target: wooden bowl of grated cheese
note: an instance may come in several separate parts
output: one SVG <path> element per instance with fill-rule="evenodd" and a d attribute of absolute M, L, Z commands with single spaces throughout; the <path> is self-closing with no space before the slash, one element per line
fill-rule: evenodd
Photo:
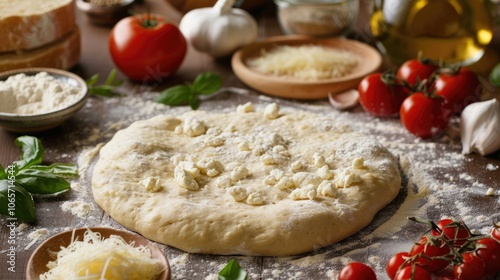
<path fill-rule="evenodd" d="M 362 42 L 343 38 L 335 38 L 323 39 L 301 36 L 278 36 L 248 45 L 235 53 L 232 58 L 232 68 L 238 78 L 250 87 L 263 93 L 279 97 L 295 99 L 320 99 L 327 98 L 328 93 L 339 93 L 356 88 L 363 77 L 378 70 L 382 64 L 382 57 L 376 49 Z"/>
<path fill-rule="evenodd" d="M 97 227 L 93 228 L 80 228 L 56 234 L 45 241 L 34 251 L 27 264 L 27 280 L 72 279 L 81 278 L 90 279 L 102 279 L 159 280 L 169 280 L 171 276 L 170 266 L 162 250 L 156 244 L 137 234 L 127 231 L 104 227 Z"/>

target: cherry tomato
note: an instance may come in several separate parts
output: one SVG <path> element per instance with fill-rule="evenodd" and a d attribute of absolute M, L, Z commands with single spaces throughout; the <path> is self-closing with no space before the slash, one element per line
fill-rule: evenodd
<path fill-rule="evenodd" d="M 449 265 L 452 258 L 452 252 L 450 247 L 444 242 L 438 238 L 429 238 L 426 236 L 422 236 L 418 243 L 414 245 L 410 251 L 410 256 L 419 256 L 415 259 L 414 263 L 419 266 L 423 267 L 429 271 L 434 272 L 439 271 L 445 268 Z"/>
<path fill-rule="evenodd" d="M 498 225 L 494 227 L 491 233 L 492 238 L 496 240 L 498 242 L 500 242 L 500 225 L 499 227 Z"/>
<path fill-rule="evenodd" d="M 402 124 L 413 134 L 419 137 L 424 138 L 436 137 L 442 134 L 448 125 L 449 117 L 449 111 L 445 106 L 444 98 L 438 97 L 428 97 L 422 93 L 418 92 L 412 94 L 403 101 L 400 110 L 400 116 Z"/>
<path fill-rule="evenodd" d="M 386 271 L 390 279 L 394 279 L 398 271 L 398 270 L 402 268 L 404 263 L 410 258 L 410 256 L 408 252 L 400 252 L 391 257 L 386 266 Z M 407 261 L 408 265 L 412 265 L 408 262 Z"/>
<path fill-rule="evenodd" d="M 484 265 L 484 275 L 491 275 L 497 272 L 500 272 L 500 244 L 495 240 L 491 238 L 485 238 L 477 241 L 477 245 L 476 246 L 477 250 L 475 252 L 478 257 L 483 261 Z"/>
<path fill-rule="evenodd" d="M 463 263 L 454 266 L 454 275 L 456 279 L 461 280 L 476 280 L 481 279 L 484 275 L 484 265 L 482 260 L 472 252 L 469 252 L 462 254 L 463 259 Z"/>
<path fill-rule="evenodd" d="M 115 25 L 110 34 L 109 41 L 109 50 L 112 58 L 115 64 L 125 75 L 134 80 L 145 82 L 160 82 L 177 71 L 184 59 L 187 49 L 187 44 L 185 38 L 179 30 L 174 24 L 170 23 L 163 17 L 158 15 L 143 14 L 127 17 L 121 20 Z"/>
<path fill-rule="evenodd" d="M 457 222 L 450 219 L 442 219 L 436 224 L 441 231 L 444 237 L 449 241 L 456 247 L 462 246 L 467 240 L 470 236 L 469 230 L 465 226 L 463 223 Z M 436 230 L 432 230 L 432 235 L 436 236 L 440 236 L 440 233 Z"/>
<path fill-rule="evenodd" d="M 411 265 L 413 266 L 406 266 L 399 270 L 396 275 L 394 279 L 397 280 L 431 280 L 431 276 L 429 272 L 423 268 L 422 267 L 415 265 Z"/>
<path fill-rule="evenodd" d="M 407 61 L 400 66 L 397 71 L 396 76 L 404 80 L 412 86 L 416 85 L 420 82 L 425 80 L 429 81 L 429 80 L 434 72 L 439 69 L 439 66 L 425 60 L 417 59 L 413 59 Z"/>
<path fill-rule="evenodd" d="M 434 87 L 437 95 L 443 96 L 447 101 L 448 106 L 453 112 L 458 114 L 469 104 L 479 101 L 482 89 L 481 84 L 475 73 L 463 67 L 455 74 L 440 73 L 436 79 Z"/>
<path fill-rule="evenodd" d="M 393 117 L 398 115 L 401 104 L 407 96 L 402 85 L 390 85 L 383 81 L 383 73 L 374 73 L 365 77 L 358 86 L 359 98 L 360 103 L 365 110 L 366 111 L 378 117 Z"/>
<path fill-rule="evenodd" d="M 358 262 L 352 262 L 343 268 L 340 273 L 339 276 L 338 280 L 376 280 L 376 275 L 373 269 L 370 267 L 362 263 Z"/>

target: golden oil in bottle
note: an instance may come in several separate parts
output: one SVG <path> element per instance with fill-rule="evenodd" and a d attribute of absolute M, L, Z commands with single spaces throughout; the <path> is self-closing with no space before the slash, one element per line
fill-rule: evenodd
<path fill-rule="evenodd" d="M 442 61 L 446 63 L 459 63 L 466 65 L 473 63 L 481 58 L 486 47 L 491 41 L 493 34 L 493 24 L 491 8 L 488 0 L 375 0 L 375 6 L 370 21 L 370 27 L 379 47 L 391 60 L 393 64 L 398 65 L 409 59 L 416 58 L 420 51 L 423 57 Z"/>

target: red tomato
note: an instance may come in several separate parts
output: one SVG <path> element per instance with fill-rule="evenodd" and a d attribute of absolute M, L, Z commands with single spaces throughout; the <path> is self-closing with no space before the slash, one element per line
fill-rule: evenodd
<path fill-rule="evenodd" d="M 406 266 L 401 269 L 396 275 L 395 280 L 431 280 L 431 276 L 429 272 L 420 266 L 414 265 L 411 266 Z"/>
<path fill-rule="evenodd" d="M 462 255 L 463 259 L 463 263 L 454 266 L 454 275 L 456 279 L 461 280 L 476 280 L 481 279 L 484 275 L 484 265 L 481 259 L 476 256 L 473 252 L 468 252 L 463 254 Z"/>
<path fill-rule="evenodd" d="M 491 238 L 485 238 L 477 241 L 476 249 L 476 254 L 483 262 L 485 267 L 484 274 L 487 275 L 491 275 L 497 272 L 500 272 L 500 244 L 495 240 Z"/>
<path fill-rule="evenodd" d="M 376 275 L 372 268 L 362 263 L 358 262 L 352 262 L 343 268 L 340 273 L 338 280 L 376 280 Z"/>
<path fill-rule="evenodd" d="M 400 116 L 402 124 L 413 134 L 419 137 L 424 138 L 436 137 L 442 134 L 446 128 L 448 124 L 450 112 L 445 106 L 444 98 L 438 97 L 428 97 L 422 93 L 413 93 L 403 101 L 400 110 Z"/>
<path fill-rule="evenodd" d="M 112 58 L 115 64 L 125 75 L 134 80 L 145 82 L 160 82 L 177 71 L 184 59 L 187 49 L 187 44 L 184 37 L 177 27 L 159 15 L 153 15 L 143 14 L 134 16 L 127 17 L 121 20 L 115 25 L 110 34 L 109 41 L 109 50 Z"/>
<path fill-rule="evenodd" d="M 445 268 L 449 265 L 452 258 L 453 258 L 451 248 L 444 242 L 441 239 L 429 238 L 426 236 L 422 236 L 419 242 L 413 246 L 410 252 L 410 256 L 419 256 L 415 259 L 414 263 L 432 272 L 440 271 Z"/>
<path fill-rule="evenodd" d="M 491 233 L 492 238 L 496 239 L 497 242 L 500 242 L 500 226 L 496 225 L 498 226 L 494 227 Z"/>
<path fill-rule="evenodd" d="M 396 76 L 406 81 L 409 85 L 414 86 L 420 82 L 424 80 L 429 80 L 434 72 L 439 69 L 438 65 L 428 62 L 424 60 L 417 59 L 413 59 L 407 61 L 400 66 L 397 71 Z"/>
<path fill-rule="evenodd" d="M 451 219 L 442 219 L 436 224 L 441 231 L 443 236 L 449 241 L 456 247 L 462 246 L 467 240 L 470 236 L 469 230 L 465 226 L 463 223 L 458 222 Z M 436 236 L 440 236 L 440 234 L 437 230 L 432 230 L 432 235 Z"/>
<path fill-rule="evenodd" d="M 359 98 L 360 103 L 365 110 L 366 111 L 378 117 L 393 117 L 398 115 L 401 104 L 408 95 L 403 91 L 404 87 L 400 85 L 390 85 L 383 81 L 383 73 L 374 73 L 365 77 L 358 86 Z"/>
<path fill-rule="evenodd" d="M 475 73 L 463 67 L 455 74 L 451 74 L 443 73 L 439 74 L 435 82 L 435 86 L 436 94 L 444 97 L 447 101 L 449 108 L 455 113 L 459 113 L 469 104 L 479 101 L 482 89 L 481 84 Z"/>
<path fill-rule="evenodd" d="M 402 268 L 404 263 L 410 258 L 410 256 L 408 252 L 400 252 L 391 257 L 386 266 L 386 271 L 390 279 L 394 279 L 398 271 L 398 270 Z M 409 261 L 408 263 L 407 261 L 408 265 L 410 265 Z"/>

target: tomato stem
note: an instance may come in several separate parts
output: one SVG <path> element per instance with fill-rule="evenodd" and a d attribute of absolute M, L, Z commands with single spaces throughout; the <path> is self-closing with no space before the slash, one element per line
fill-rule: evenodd
<path fill-rule="evenodd" d="M 149 8 L 147 8 L 147 10 L 146 17 L 141 21 L 141 25 L 145 28 L 152 28 L 156 27 L 158 23 L 156 18 L 151 12 Z"/>

